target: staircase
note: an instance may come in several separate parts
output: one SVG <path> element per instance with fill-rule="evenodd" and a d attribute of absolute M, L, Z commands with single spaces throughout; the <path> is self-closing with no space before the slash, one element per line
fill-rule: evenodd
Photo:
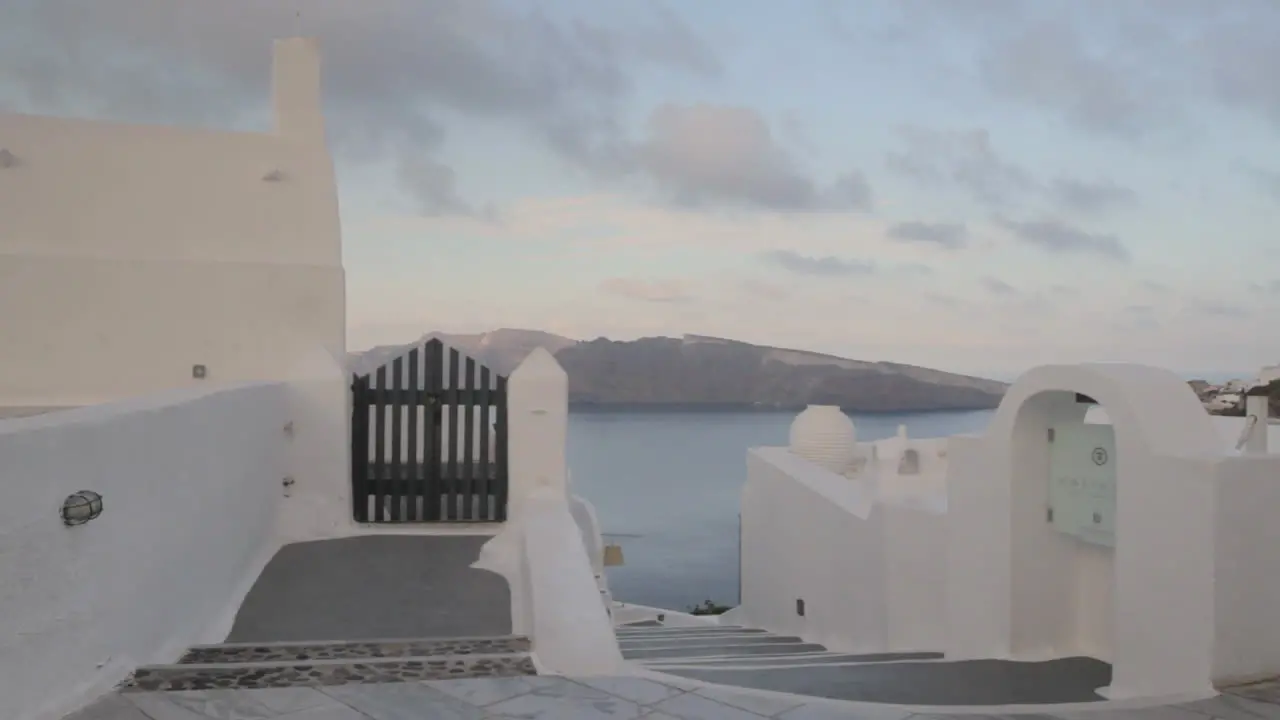
<path fill-rule="evenodd" d="M 938 659 L 943 656 L 938 653 L 902 653 L 856 654 L 832 652 L 820 644 L 806 642 L 796 636 L 782 636 L 758 629 L 727 625 L 669 627 L 650 622 L 619 626 L 616 631 L 623 657 L 654 670 L 679 674 L 684 670 L 779 668 L 818 665 L 834 665 Z"/>
<path fill-rule="evenodd" d="M 528 638 L 521 636 L 318 642 L 232 643 L 193 647 L 174 664 L 139 667 L 122 685 L 122 692 L 273 688 L 397 682 L 451 679 L 535 675 Z"/>

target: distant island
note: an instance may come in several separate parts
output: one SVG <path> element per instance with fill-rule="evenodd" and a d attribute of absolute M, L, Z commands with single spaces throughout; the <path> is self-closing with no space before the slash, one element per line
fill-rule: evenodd
<path fill-rule="evenodd" d="M 764 346 L 707 336 L 655 337 L 629 341 L 597 340 L 579 341 L 536 330 L 503 329 L 477 334 L 430 333 L 421 340 L 436 337 L 502 374 L 509 374 L 529 352 L 540 346 L 553 354 L 569 374 L 570 406 L 580 410 L 603 409 L 794 410 L 809 404 L 836 405 L 853 412 L 884 412 L 988 409 L 997 407 L 1008 385 L 1002 382 L 896 363 L 855 360 L 805 351 Z M 402 351 L 406 346 L 380 346 L 351 357 L 363 367 L 372 367 Z"/>

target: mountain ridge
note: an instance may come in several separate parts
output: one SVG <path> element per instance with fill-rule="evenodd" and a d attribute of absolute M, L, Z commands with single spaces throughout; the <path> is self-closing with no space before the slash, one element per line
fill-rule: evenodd
<path fill-rule="evenodd" d="M 986 409 L 996 407 L 1008 386 L 1003 382 L 900 363 L 857 360 L 828 354 L 763 345 L 710 336 L 652 337 L 622 342 L 601 338 L 582 342 L 543 331 L 505 328 L 485 333 L 459 334 L 432 332 L 407 345 L 380 346 L 352 356 L 352 371 L 363 374 L 413 346 L 435 337 L 506 376 L 537 346 L 551 351 L 569 375 L 571 405 L 581 409 L 653 408 L 714 409 L 797 409 L 809 404 L 838 405 L 850 411 L 875 412 Z"/>

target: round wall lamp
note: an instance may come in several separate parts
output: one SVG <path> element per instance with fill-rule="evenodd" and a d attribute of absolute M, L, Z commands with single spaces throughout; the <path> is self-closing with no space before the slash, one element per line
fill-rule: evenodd
<path fill-rule="evenodd" d="M 63 521 L 67 526 L 75 526 L 84 524 L 96 518 L 102 513 L 103 507 L 102 496 L 94 491 L 82 490 L 67 497 L 61 508 L 60 514 Z"/>

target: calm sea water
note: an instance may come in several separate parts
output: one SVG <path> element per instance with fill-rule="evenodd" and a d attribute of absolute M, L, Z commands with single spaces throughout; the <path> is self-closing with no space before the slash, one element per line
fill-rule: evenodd
<path fill-rule="evenodd" d="M 609 569 L 610 586 L 617 600 L 681 610 L 709 599 L 722 604 L 738 603 L 738 520 L 740 491 L 745 479 L 745 451 L 751 446 L 786 445 L 793 413 L 665 412 L 571 413 L 568 450 L 574 492 L 594 503 L 604 532 L 624 548 L 625 565 Z M 890 437 L 905 423 L 912 437 L 936 437 L 984 430 L 994 411 L 853 415 L 860 441 Z"/>

